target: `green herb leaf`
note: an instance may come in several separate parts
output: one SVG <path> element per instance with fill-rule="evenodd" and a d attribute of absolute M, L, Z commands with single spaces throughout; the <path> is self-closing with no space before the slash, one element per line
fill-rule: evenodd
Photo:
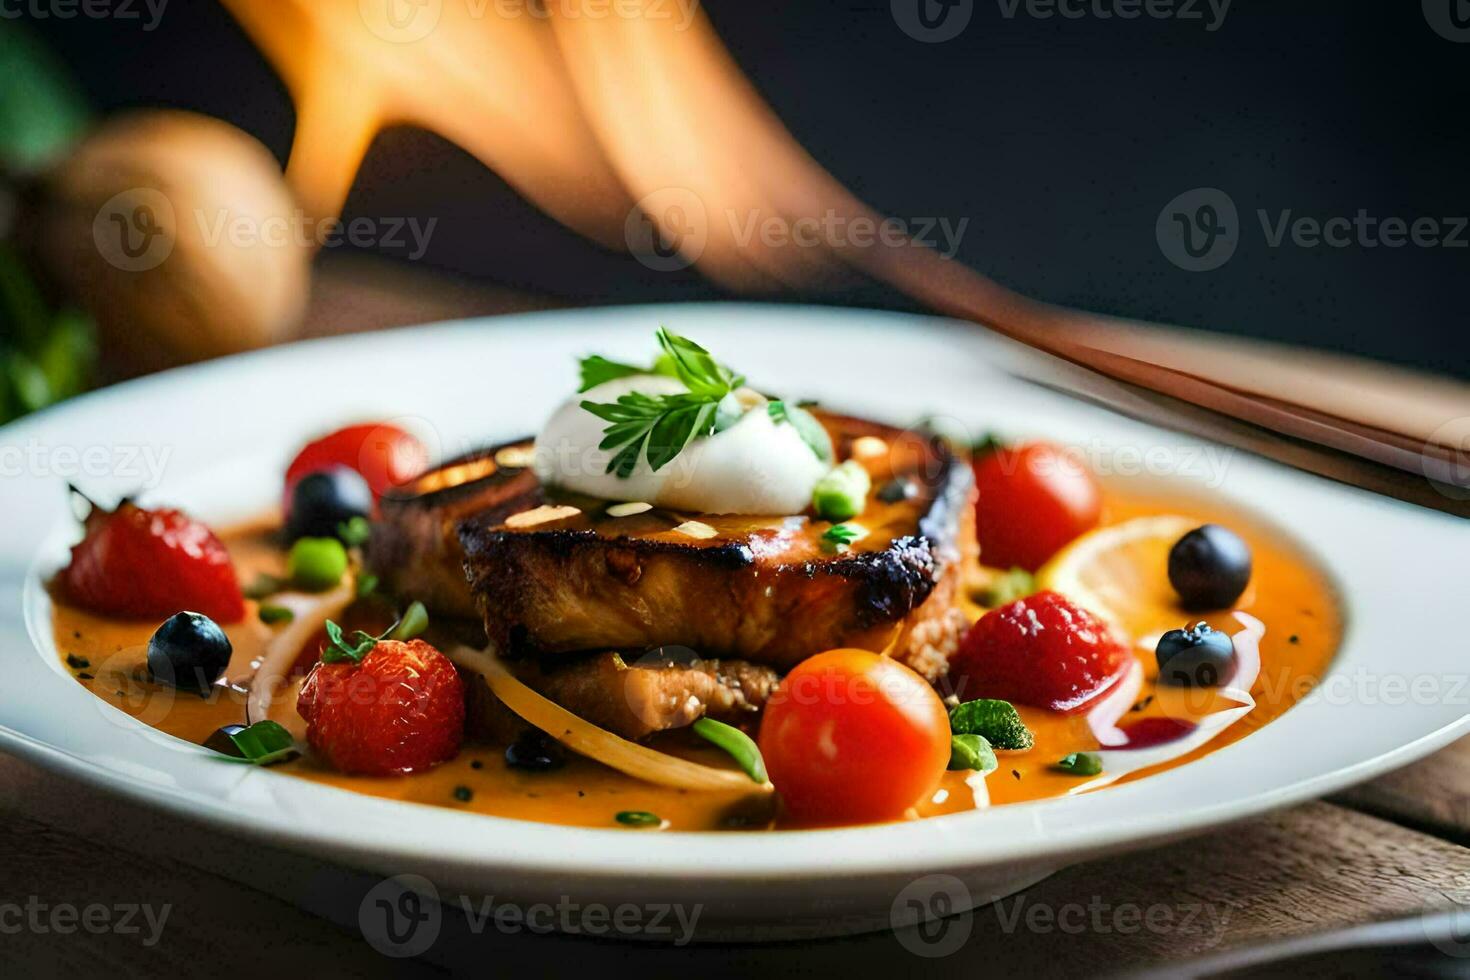
<path fill-rule="evenodd" d="M 371 595 L 375 593 L 380 583 L 380 579 L 377 575 L 370 573 L 361 573 L 356 580 L 356 598 L 362 598 Z"/>
<path fill-rule="evenodd" d="M 623 479 L 631 476 L 645 452 L 651 469 L 657 471 L 666 465 L 698 437 L 712 435 L 726 421 L 719 410 L 721 401 L 744 381 L 717 362 L 701 347 L 660 327 L 657 337 L 671 371 L 689 390 L 685 393 L 655 396 L 636 391 L 623 394 L 611 403 L 581 402 L 581 408 L 607 422 L 599 448 L 605 451 L 616 450 L 605 470 Z M 604 372 L 630 367 L 599 359 L 594 371 Z"/>
<path fill-rule="evenodd" d="M 328 664 L 349 661 L 359 664 L 381 639 L 360 630 L 354 631 L 350 638 L 345 638 L 341 628 L 334 621 L 326 620 L 325 629 L 330 642 L 321 655 L 321 661 Z"/>
<path fill-rule="evenodd" d="M 803 440 L 818 458 L 824 462 L 830 462 L 834 451 L 830 436 L 820 422 L 809 412 L 798 406 L 793 406 L 779 400 L 773 400 L 768 403 L 767 410 L 774 423 L 779 424 L 788 423 L 794 426 Z"/>
<path fill-rule="evenodd" d="M 1076 776 L 1094 776 L 1100 774 L 1103 770 L 1101 757 L 1097 754 L 1090 752 L 1081 752 L 1067 755 L 1056 763 L 1056 768 Z"/>
<path fill-rule="evenodd" d="M 291 622 L 294 618 L 294 612 L 287 607 L 262 604 L 258 610 L 258 617 L 264 623 L 270 625 Z"/>
<path fill-rule="evenodd" d="M 422 634 L 429 624 L 429 616 L 423 603 L 415 600 L 403 614 L 398 623 L 385 634 L 385 638 L 400 641 L 410 640 Z"/>
<path fill-rule="evenodd" d="M 636 366 L 610 360 L 599 355 L 592 355 L 581 360 L 580 365 L 580 385 L 578 392 L 583 392 L 612 380 L 642 374 L 652 373 L 650 368 Z"/>
<path fill-rule="evenodd" d="M 948 766 L 948 770 L 972 770 L 982 773 L 988 773 L 998 768 L 998 762 L 990 744 L 983 736 L 972 734 L 952 735 L 951 744 L 951 758 Z"/>
<path fill-rule="evenodd" d="M 701 717 L 691 727 L 695 734 L 717 746 L 729 754 L 746 774 L 756 783 L 763 784 L 768 781 L 767 771 L 759 748 L 751 738 L 739 729 L 707 717 Z"/>
<path fill-rule="evenodd" d="M 860 525 L 852 523 L 842 523 L 831 527 L 821 536 L 821 542 L 824 550 L 836 553 L 844 553 L 849 550 L 851 544 L 866 537 L 869 532 Z"/>
<path fill-rule="evenodd" d="M 812 495 L 812 505 L 818 517 L 833 521 L 844 521 L 861 513 L 866 507 L 867 497 L 871 489 L 871 479 L 866 469 L 854 460 L 848 460 L 831 470 L 816 483 Z"/>
<path fill-rule="evenodd" d="M 1034 737 L 1011 704 L 1003 700 L 977 699 L 960 704 L 951 710 L 949 716 L 953 735 L 981 735 L 995 748 L 1011 750 L 1029 750 L 1034 744 Z"/>
<path fill-rule="evenodd" d="M 615 815 L 615 820 L 619 823 L 629 826 L 640 827 L 660 826 L 663 820 L 655 814 L 644 811 L 621 811 Z"/>
<path fill-rule="evenodd" d="M 351 547 L 361 546 L 367 542 L 371 534 L 371 524 L 364 516 L 354 516 L 349 521 L 337 525 L 337 535 L 346 546 Z"/>
<path fill-rule="evenodd" d="M 228 726 L 217 731 L 204 744 L 224 755 L 258 765 L 265 766 L 287 761 L 299 755 L 294 740 L 288 731 L 277 722 L 265 720 L 246 727 Z"/>

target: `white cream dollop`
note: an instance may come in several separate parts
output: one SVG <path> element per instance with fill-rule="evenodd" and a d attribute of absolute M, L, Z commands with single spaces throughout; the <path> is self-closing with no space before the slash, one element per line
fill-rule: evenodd
<path fill-rule="evenodd" d="M 766 409 L 766 399 L 746 390 L 738 394 L 746 410 L 734 424 L 712 436 L 697 438 L 657 472 L 652 471 L 644 454 L 627 479 L 605 471 L 616 450 L 598 449 L 607 423 L 581 407 L 582 400 L 606 404 L 635 389 L 649 395 L 679 394 L 687 390 L 677 379 L 656 375 L 641 375 L 608 381 L 566 401 L 554 413 L 536 440 L 535 465 L 538 476 L 547 484 L 614 501 L 642 501 L 677 510 L 713 514 L 790 515 L 808 507 L 814 486 L 829 469 L 790 422 L 776 423 Z"/>

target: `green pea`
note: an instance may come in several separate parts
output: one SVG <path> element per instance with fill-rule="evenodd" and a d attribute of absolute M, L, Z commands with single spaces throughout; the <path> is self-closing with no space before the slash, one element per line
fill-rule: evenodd
<path fill-rule="evenodd" d="M 834 522 L 845 521 L 860 514 L 864 510 L 871 485 L 869 474 L 860 463 L 850 460 L 833 469 L 817 483 L 813 491 L 812 500 L 813 507 L 820 518 Z"/>
<path fill-rule="evenodd" d="M 346 550 L 340 541 L 334 538 L 321 538 L 303 537 L 294 543 L 288 556 L 288 572 L 293 585 L 305 591 L 320 592 L 328 590 L 339 584 L 348 567 L 348 558 Z"/>

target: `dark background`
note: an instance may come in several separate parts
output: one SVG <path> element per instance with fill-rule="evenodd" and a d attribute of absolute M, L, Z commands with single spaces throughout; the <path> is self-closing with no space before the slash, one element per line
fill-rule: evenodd
<path fill-rule="evenodd" d="M 999 0 L 975 0 L 973 18 L 961 36 L 940 44 L 918 43 L 899 29 L 886 0 L 776 4 L 710 0 L 703 5 L 733 53 L 799 140 L 841 180 L 875 207 L 895 215 L 970 218 L 959 258 L 1016 289 L 1052 301 L 1099 311 L 1348 351 L 1470 378 L 1470 248 L 1268 247 L 1255 210 L 1298 215 L 1450 218 L 1470 214 L 1469 155 L 1470 43 L 1452 43 L 1431 30 L 1418 1 L 1369 3 L 1236 0 L 1217 32 L 1194 20 L 1004 17 Z M 695 273 L 661 274 L 584 242 L 518 200 L 497 177 L 456 148 L 428 134 L 395 129 L 382 135 L 371 151 L 346 213 L 439 216 L 425 264 L 582 304 L 718 296 Z M 253 133 L 284 158 L 294 122 L 285 90 L 228 15 L 211 0 L 173 0 L 152 33 L 135 21 L 34 19 L 33 24 L 80 78 L 97 108 L 167 104 L 217 115 Z M 1188 273 L 1167 262 L 1155 241 L 1155 219 L 1176 194 L 1202 185 L 1223 188 L 1240 208 L 1242 241 L 1232 260 L 1214 272 Z M 906 302 L 873 286 L 822 300 L 903 308 Z"/>

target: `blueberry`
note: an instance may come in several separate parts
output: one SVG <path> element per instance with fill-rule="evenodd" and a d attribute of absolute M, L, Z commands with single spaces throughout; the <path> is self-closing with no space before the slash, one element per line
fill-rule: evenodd
<path fill-rule="evenodd" d="M 150 638 L 147 648 L 147 664 L 150 677 L 158 683 L 203 694 L 223 675 L 232 655 L 232 645 L 223 630 L 211 619 L 203 614 L 185 611 L 176 614 L 162 624 Z"/>
<path fill-rule="evenodd" d="M 1172 630 L 1164 634 L 1157 646 L 1156 653 L 1160 682 L 1177 686 L 1220 687 L 1233 676 L 1235 661 L 1233 643 L 1229 635 L 1215 630 L 1202 621 L 1191 628 Z"/>
<path fill-rule="evenodd" d="M 1219 525 L 1207 524 L 1186 533 L 1171 549 L 1168 560 L 1168 578 L 1188 609 L 1222 609 L 1230 607 L 1245 590 L 1251 577 L 1252 559 L 1249 547 L 1237 534 Z"/>
<path fill-rule="evenodd" d="M 559 745 L 539 730 L 531 729 L 521 735 L 505 750 L 505 758 L 509 767 L 534 771 L 546 771 L 559 768 L 565 764 L 565 756 Z"/>
<path fill-rule="evenodd" d="M 356 517 L 370 517 L 373 506 L 372 492 L 364 478 L 354 470 L 339 466 L 309 474 L 298 481 L 292 491 L 286 530 L 289 539 L 294 541 L 302 537 L 338 537 L 340 527 Z"/>

